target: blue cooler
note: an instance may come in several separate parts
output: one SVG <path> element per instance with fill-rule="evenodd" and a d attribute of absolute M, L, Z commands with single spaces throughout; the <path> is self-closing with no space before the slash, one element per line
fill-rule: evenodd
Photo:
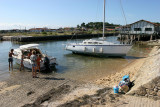
<path fill-rule="evenodd" d="M 130 81 L 129 75 L 126 75 L 122 77 L 123 82 L 124 81 L 126 80 Z"/>
<path fill-rule="evenodd" d="M 113 87 L 114 93 L 119 93 L 119 87 L 118 86 L 115 86 Z"/>

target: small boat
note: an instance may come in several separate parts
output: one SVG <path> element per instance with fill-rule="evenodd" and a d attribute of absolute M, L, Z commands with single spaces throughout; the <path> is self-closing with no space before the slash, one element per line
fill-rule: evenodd
<path fill-rule="evenodd" d="M 40 69 L 43 70 L 44 70 L 51 67 L 51 66 L 54 67 L 55 67 L 56 64 L 57 66 L 56 58 L 48 56 L 47 54 L 42 53 L 42 52 L 39 48 L 39 44 L 26 44 L 28 45 L 23 45 L 16 49 L 14 49 L 14 53 L 18 56 L 13 56 L 16 60 L 19 65 L 21 62 L 22 50 L 24 54 L 24 58 L 23 62 L 24 66 L 25 67 L 29 69 L 32 69 L 31 62 L 30 58 L 29 58 L 28 54 L 30 54 L 32 50 L 35 50 L 36 51 L 36 55 L 40 55 L 41 56 Z"/>
<path fill-rule="evenodd" d="M 95 40 L 91 39 L 89 40 L 85 40 L 81 43 L 70 43 L 66 44 L 66 45 L 65 49 L 69 51 L 72 51 L 73 53 L 82 54 L 104 56 L 126 56 L 126 55 L 128 52 L 132 47 L 132 45 L 130 44 L 117 44 L 105 41 L 105 36 L 104 38 L 105 32 L 105 0 L 104 1 L 104 13 L 103 28 L 103 34 L 102 38 L 99 38 L 102 40 Z"/>

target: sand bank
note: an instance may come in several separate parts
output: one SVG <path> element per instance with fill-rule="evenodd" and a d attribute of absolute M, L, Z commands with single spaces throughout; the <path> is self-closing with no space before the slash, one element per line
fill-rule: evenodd
<path fill-rule="evenodd" d="M 112 74 L 103 78 L 99 79 L 95 81 L 94 82 L 99 85 L 107 86 L 112 87 L 119 84 L 119 82 L 123 79 L 121 78 L 125 75 L 129 75 L 132 82 L 134 79 L 134 77 L 137 73 L 144 63 L 146 59 L 146 57 L 138 59 L 135 60 L 135 61 L 128 65 L 124 68 L 118 72 L 117 72 L 114 74 Z"/>

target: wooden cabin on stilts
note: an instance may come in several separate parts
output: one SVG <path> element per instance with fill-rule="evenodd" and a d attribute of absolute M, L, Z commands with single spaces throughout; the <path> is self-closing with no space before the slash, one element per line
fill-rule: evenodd
<path fill-rule="evenodd" d="M 133 23 L 125 26 L 122 26 L 120 32 L 119 38 L 122 42 L 127 41 L 131 41 L 129 42 L 136 41 L 145 41 L 154 40 L 160 38 L 160 23 L 156 23 L 144 20 L 140 20 L 138 21 Z"/>

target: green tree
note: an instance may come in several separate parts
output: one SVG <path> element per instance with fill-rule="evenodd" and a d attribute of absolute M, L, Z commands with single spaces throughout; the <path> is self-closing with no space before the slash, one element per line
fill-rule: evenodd
<path fill-rule="evenodd" d="M 77 28 L 80 28 L 79 24 L 78 26 L 77 24 Z"/>
<path fill-rule="evenodd" d="M 81 27 L 85 27 L 85 23 L 83 22 L 81 25 Z"/>
<path fill-rule="evenodd" d="M 80 25 L 82 26 L 77 25 L 77 28 L 82 27 L 93 29 L 95 29 L 99 30 L 103 29 L 103 22 L 90 22 L 86 24 L 84 22 Z M 105 22 L 105 27 L 108 28 L 113 28 L 121 26 L 116 24 L 111 23 L 111 24 L 107 22 Z"/>

